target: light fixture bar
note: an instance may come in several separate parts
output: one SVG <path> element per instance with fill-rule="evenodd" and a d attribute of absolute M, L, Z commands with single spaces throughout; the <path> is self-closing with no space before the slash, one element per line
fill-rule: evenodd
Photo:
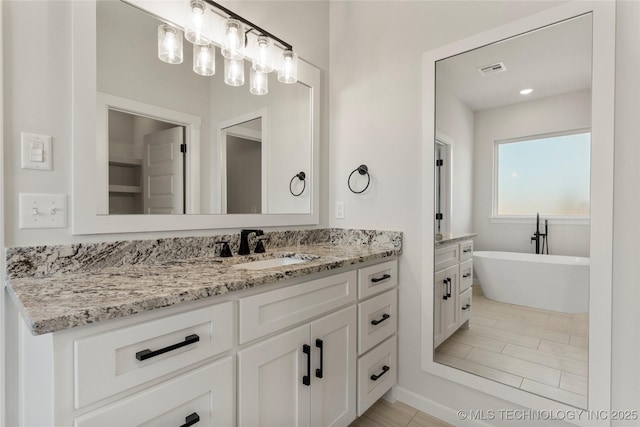
<path fill-rule="evenodd" d="M 267 36 L 276 41 L 286 50 L 293 50 L 292 46 L 281 39 L 275 36 L 271 33 L 267 31 L 256 25 L 250 21 L 240 16 L 234 12 L 228 9 L 214 1 L 210 0 L 203 0 L 208 4 L 228 15 L 229 15 L 229 18 L 235 19 L 250 27 L 254 30 L 258 32 L 262 35 Z"/>

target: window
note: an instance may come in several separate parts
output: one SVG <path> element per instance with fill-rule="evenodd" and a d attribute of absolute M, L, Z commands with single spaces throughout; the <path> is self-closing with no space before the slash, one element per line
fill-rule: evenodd
<path fill-rule="evenodd" d="M 502 216 L 534 215 L 538 213 L 548 216 L 589 216 L 590 205 L 590 132 L 581 131 L 576 133 L 530 138 L 524 140 L 496 142 L 496 186 L 495 215 Z"/>

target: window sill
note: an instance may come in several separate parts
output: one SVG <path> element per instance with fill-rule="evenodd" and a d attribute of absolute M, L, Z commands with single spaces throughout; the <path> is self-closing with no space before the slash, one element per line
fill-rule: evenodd
<path fill-rule="evenodd" d="M 548 220 L 549 225 L 590 225 L 590 217 L 580 216 L 546 216 L 540 218 L 540 223 L 544 224 L 544 220 Z M 489 223 L 504 224 L 535 224 L 536 218 L 535 216 L 493 216 L 489 217 Z"/>

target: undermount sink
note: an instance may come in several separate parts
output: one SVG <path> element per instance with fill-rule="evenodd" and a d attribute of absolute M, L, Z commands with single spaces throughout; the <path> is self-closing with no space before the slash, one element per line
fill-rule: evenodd
<path fill-rule="evenodd" d="M 298 264 L 307 262 L 319 258 L 316 256 L 307 256 L 303 257 L 291 256 L 284 256 L 280 257 L 260 260 L 237 264 L 232 265 L 232 267 L 241 269 L 252 270 L 260 270 L 285 266 L 290 265 Z"/>

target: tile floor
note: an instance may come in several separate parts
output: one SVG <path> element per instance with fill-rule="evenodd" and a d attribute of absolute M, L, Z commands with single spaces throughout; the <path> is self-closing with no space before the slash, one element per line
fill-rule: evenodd
<path fill-rule="evenodd" d="M 355 420 L 349 427 L 453 427 L 452 425 L 433 417 L 406 404 L 397 401 L 393 403 L 380 399 L 373 405 L 360 417 Z"/>
<path fill-rule="evenodd" d="M 436 349 L 435 360 L 444 364 L 581 408 L 587 407 L 588 343 L 588 314 L 568 314 L 502 303 L 484 298 L 478 286 L 474 286 L 473 309 L 469 329 L 457 331 Z"/>

